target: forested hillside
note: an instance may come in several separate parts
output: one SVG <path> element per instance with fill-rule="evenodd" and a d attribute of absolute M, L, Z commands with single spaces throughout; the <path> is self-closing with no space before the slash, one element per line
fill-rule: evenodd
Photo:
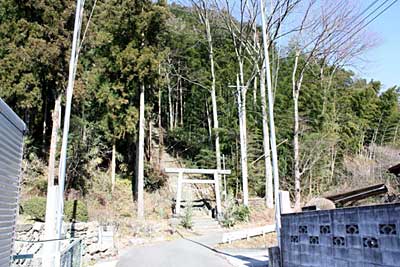
<path fill-rule="evenodd" d="M 91 191 L 99 173 L 111 181 L 113 157 L 116 162 L 117 179 L 136 180 L 140 93 L 144 91 L 145 115 L 145 158 L 144 175 L 145 189 L 153 191 L 162 186 L 165 178 L 155 156 L 162 148 L 183 159 L 188 167 L 216 168 L 224 164 L 233 173 L 227 178 L 229 191 L 241 198 L 243 174 L 248 171 L 249 195 L 265 197 L 270 155 L 263 141 L 266 133 L 265 94 L 264 55 L 263 51 L 258 1 L 237 2 L 238 11 L 224 1 L 193 1 L 193 6 L 183 6 L 162 1 L 136 0 L 87 1 L 83 24 L 88 25 L 87 32 L 83 35 L 74 94 L 68 152 L 67 187 L 78 191 L 81 197 Z M 343 31 L 359 11 L 350 8 L 342 1 L 324 1 L 316 6 L 310 1 L 279 0 L 267 15 L 270 60 L 281 187 L 290 191 L 296 202 L 302 201 L 295 191 L 304 196 L 318 195 L 335 188 L 354 185 L 348 163 L 363 158 L 372 165 L 379 151 L 400 151 L 400 87 L 383 88 L 381 82 L 359 78 L 349 67 L 357 64 L 373 42 L 365 29 L 355 37 L 347 38 Z M 52 112 L 58 97 L 64 107 L 74 13 L 74 0 L 10 0 L 0 2 L 0 97 L 18 113 L 28 126 L 25 155 L 29 179 L 23 182 L 37 188 L 31 192 L 42 195 L 45 187 L 52 128 Z M 377 181 L 386 181 L 392 177 L 382 172 L 374 174 Z M 93 15 L 88 23 L 94 3 Z"/>

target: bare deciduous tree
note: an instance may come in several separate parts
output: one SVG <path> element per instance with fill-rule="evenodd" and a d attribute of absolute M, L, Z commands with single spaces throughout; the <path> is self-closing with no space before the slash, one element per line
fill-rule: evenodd
<path fill-rule="evenodd" d="M 252 0 L 241 0 L 239 7 L 239 20 L 234 19 L 233 13 L 234 5 L 229 1 L 225 0 L 223 4 L 224 8 L 220 8 L 220 13 L 232 40 L 238 65 L 238 71 L 236 87 L 237 91 L 237 98 L 239 119 L 240 139 L 241 161 L 241 166 L 243 189 L 243 204 L 248 206 L 248 180 L 247 143 L 247 119 L 246 100 L 247 91 L 257 72 L 258 62 L 256 65 L 249 57 L 249 50 L 248 46 L 253 42 L 254 34 L 254 25 L 256 24 L 257 12 L 255 12 L 257 5 L 256 1 Z M 245 63 L 250 60 L 253 67 L 251 74 L 245 77 Z M 220 6 L 219 3 L 215 2 Z"/>
<path fill-rule="evenodd" d="M 329 64 L 333 71 L 330 75 L 331 79 L 338 66 L 351 58 L 359 55 L 366 50 L 368 46 L 365 40 L 355 37 L 351 38 L 353 33 L 348 31 L 354 22 L 357 10 L 349 2 L 344 0 L 317 4 L 316 0 L 309 0 L 306 4 L 305 10 L 299 24 L 300 26 L 296 32 L 294 43 L 294 65 L 292 75 L 292 92 L 294 107 L 294 128 L 293 139 L 294 161 L 295 201 L 295 208 L 300 210 L 301 198 L 301 175 L 305 172 L 301 170 L 300 148 L 299 139 L 300 135 L 299 114 L 299 97 L 305 73 L 311 63 L 315 61 L 322 62 L 320 73 L 324 77 L 324 67 Z"/>
<path fill-rule="evenodd" d="M 211 9 L 209 1 L 205 0 L 190 0 L 195 8 L 200 20 L 204 27 L 205 36 L 207 41 L 208 49 L 210 64 L 210 69 L 211 87 L 209 91 L 211 95 L 212 109 L 213 127 L 215 138 L 215 145 L 216 161 L 217 169 L 221 169 L 221 156 L 220 147 L 219 126 L 217 105 L 216 92 L 216 79 L 215 70 L 214 53 L 213 40 L 211 31 L 210 20 L 210 11 Z"/>
<path fill-rule="evenodd" d="M 238 64 L 238 70 L 239 82 L 237 89 L 239 116 L 241 155 L 242 176 L 243 184 L 247 184 L 247 138 L 246 115 L 246 97 L 247 89 L 252 81 L 260 74 L 260 90 L 263 119 L 263 136 L 265 165 L 266 187 L 266 198 L 267 206 L 272 207 L 272 180 L 271 163 L 269 143 L 269 131 L 267 121 L 268 121 L 266 109 L 265 88 L 265 81 L 271 80 L 272 87 L 272 76 L 269 71 L 266 78 L 264 69 L 267 67 L 264 63 L 265 58 L 258 38 L 259 32 L 257 22 L 257 18 L 260 11 L 259 0 L 243 0 L 234 2 L 225 0 L 219 1 L 215 0 L 225 23 L 226 29 L 230 34 L 233 43 Z M 282 26 L 284 21 L 302 0 L 278 0 L 276 1 L 270 1 L 270 10 L 266 22 L 266 31 L 268 34 L 268 48 L 279 38 L 285 36 L 291 32 L 282 32 Z M 248 62 L 253 68 L 250 75 L 245 78 L 244 64 Z M 244 198 L 246 204 L 248 196 L 247 188 L 243 185 Z M 234 11 L 236 2 L 238 4 L 238 12 Z"/>

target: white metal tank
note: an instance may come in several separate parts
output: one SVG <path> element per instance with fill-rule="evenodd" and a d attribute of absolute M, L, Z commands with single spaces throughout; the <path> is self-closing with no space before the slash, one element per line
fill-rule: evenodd
<path fill-rule="evenodd" d="M 25 123 L 12 111 L 4 101 L 0 99 L 0 267 L 6 267 L 10 266 L 12 251 L 15 235 L 16 217 L 17 217 L 19 193 L 21 168 L 23 149 L 23 139 L 26 129 Z"/>

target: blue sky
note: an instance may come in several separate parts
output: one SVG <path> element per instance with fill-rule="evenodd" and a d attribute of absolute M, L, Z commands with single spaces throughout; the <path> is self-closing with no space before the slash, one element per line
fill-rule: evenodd
<path fill-rule="evenodd" d="M 380 40 L 380 44 L 366 53 L 364 57 L 367 61 L 358 71 L 360 76 L 365 78 L 378 80 L 382 82 L 385 88 L 391 87 L 395 85 L 400 85 L 400 0 L 372 23 L 370 24 L 369 29 L 377 34 Z M 365 5 L 372 2 L 371 0 L 365 1 Z"/>
<path fill-rule="evenodd" d="M 385 89 L 396 85 L 400 86 L 400 0 L 393 5 L 393 6 L 380 16 L 368 26 L 367 30 L 372 32 L 374 36 L 379 39 L 379 44 L 368 51 L 361 57 L 363 61 L 358 61 L 356 67 L 351 69 L 361 78 L 372 79 L 381 81 Z M 374 1 L 372 0 L 357 0 L 361 5 L 361 11 Z M 169 0 L 170 4 L 173 2 L 186 5 L 190 2 L 187 0 Z M 384 2 L 383 0 L 382 0 L 373 6 L 375 7 Z M 321 0 L 324 1 L 335 1 L 333 0 Z M 369 10 L 372 11 L 374 7 Z"/>

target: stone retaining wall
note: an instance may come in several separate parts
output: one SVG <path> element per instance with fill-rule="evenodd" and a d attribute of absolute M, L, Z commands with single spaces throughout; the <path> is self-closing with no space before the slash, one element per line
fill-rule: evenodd
<path fill-rule="evenodd" d="M 117 251 L 111 239 L 106 241 L 104 237 L 99 243 L 100 226 L 98 222 L 90 222 L 86 223 L 74 223 L 76 224 L 67 223 L 63 225 L 66 233 L 66 238 L 80 238 L 83 242 L 83 258 L 84 262 L 106 258 L 116 255 Z M 44 240 L 44 223 L 36 222 L 32 224 L 19 224 L 16 228 L 16 241 L 14 245 L 14 254 L 40 254 L 43 244 L 34 241 Z M 21 261 L 16 265 L 21 266 L 28 266 Z M 32 242 L 25 242 L 30 241 Z"/>

